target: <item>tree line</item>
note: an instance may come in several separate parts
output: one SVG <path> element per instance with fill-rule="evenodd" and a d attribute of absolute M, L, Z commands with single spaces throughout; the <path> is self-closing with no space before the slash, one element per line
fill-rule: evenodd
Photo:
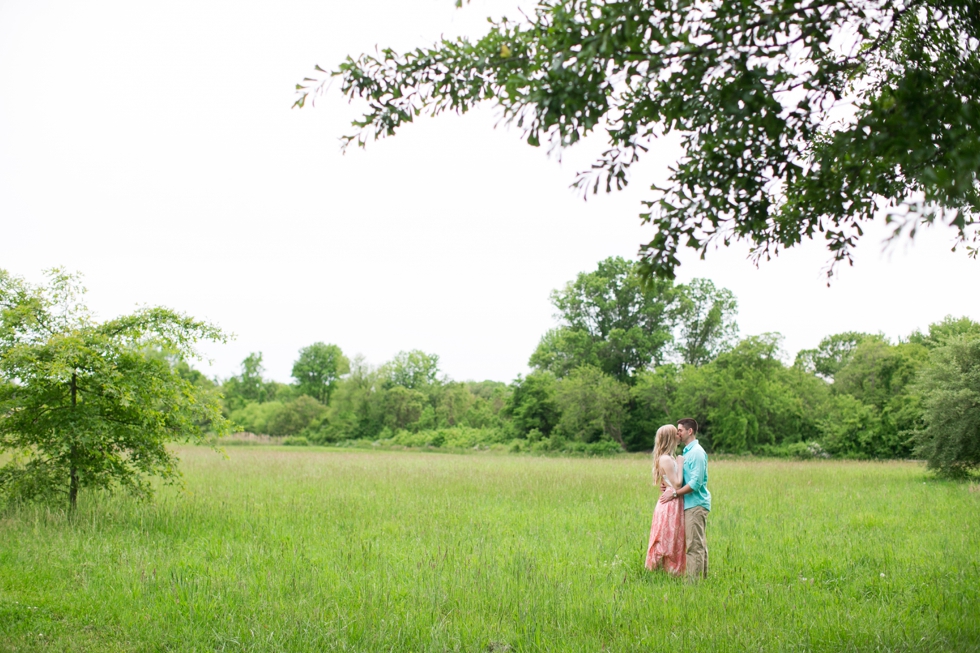
<path fill-rule="evenodd" d="M 350 360 L 336 344 L 316 343 L 301 349 L 292 369 L 293 384 L 265 379 L 260 352 L 247 356 L 238 375 L 213 380 L 192 366 L 199 340 L 226 341 L 219 328 L 165 308 L 147 308 L 100 323 L 85 308 L 79 276 L 51 269 L 47 285 L 33 285 L 0 269 L 0 455 L 0 500 L 64 498 L 73 512 L 81 488 L 126 489 L 139 497 L 151 494 L 150 476 L 179 482 L 178 460 L 168 444 L 175 441 L 201 442 L 240 429 L 283 437 L 283 444 L 374 444 L 596 454 L 648 450 L 659 425 L 692 416 L 702 425 L 700 440 L 709 451 L 802 457 L 927 458 L 929 466 L 948 476 L 966 476 L 980 464 L 980 323 L 950 316 L 893 343 L 880 334 L 849 332 L 829 336 L 788 364 L 783 360 L 779 333 L 739 337 L 735 295 L 703 278 L 684 285 L 643 276 L 635 263 L 613 257 L 551 294 L 559 325 L 545 333 L 528 360 L 532 371 L 507 383 L 492 381 L 453 381 L 440 372 L 438 355 L 415 350 L 401 353 L 382 365 L 372 365 L 359 355 Z"/>
<path fill-rule="evenodd" d="M 515 451 L 572 451 L 595 453 L 651 449 L 656 427 L 690 415 L 702 425 L 701 441 L 712 452 L 806 457 L 905 458 L 919 456 L 969 459 L 968 449 L 980 447 L 980 418 L 970 398 L 980 397 L 980 324 L 967 318 L 948 318 L 893 342 L 881 334 L 849 332 L 826 336 L 815 348 L 799 352 L 792 364 L 785 362 L 778 333 L 739 337 L 736 296 L 705 278 L 682 284 L 642 276 L 636 263 L 611 257 L 551 294 L 559 325 L 543 335 L 528 361 L 532 371 L 507 384 L 493 381 L 453 381 L 440 372 L 438 355 L 419 351 L 404 352 L 376 367 L 360 357 L 349 359 L 336 344 L 315 343 L 301 350 L 292 370 L 293 384 L 264 379 L 260 352 L 245 358 L 239 374 L 220 382 L 226 417 L 246 431 L 289 437 L 288 443 L 337 444 L 372 441 L 411 446 L 499 447 Z"/>

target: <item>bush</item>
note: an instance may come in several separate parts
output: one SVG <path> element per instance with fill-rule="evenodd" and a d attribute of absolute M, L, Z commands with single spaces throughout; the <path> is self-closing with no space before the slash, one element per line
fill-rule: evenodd
<path fill-rule="evenodd" d="M 922 372 L 916 387 L 921 392 L 924 411 L 923 418 L 925 426 L 916 432 L 917 453 L 925 457 L 929 468 L 937 471 L 940 475 L 953 478 L 963 478 L 980 465 L 980 338 L 961 336 L 949 339 L 947 345 L 933 349 L 929 363 Z"/>
<path fill-rule="evenodd" d="M 880 431 L 880 417 L 876 406 L 865 404 L 849 395 L 840 394 L 833 397 L 828 416 L 818 422 L 821 433 L 822 445 L 831 455 L 850 458 L 866 458 L 874 456 L 874 446 Z"/>
<path fill-rule="evenodd" d="M 755 453 L 758 455 L 779 458 L 794 458 L 800 460 L 808 460 L 818 458 L 829 458 L 830 456 L 818 442 L 796 442 L 779 445 L 765 445 L 758 448 Z"/>
<path fill-rule="evenodd" d="M 487 448 L 495 444 L 504 443 L 508 441 L 502 429 L 490 428 L 481 429 L 465 427 L 455 427 L 449 428 L 420 431 L 415 433 L 404 430 L 399 431 L 390 438 L 378 438 L 384 443 L 416 448 L 425 447 L 432 447 L 452 449 L 470 449 L 478 447 Z"/>
<path fill-rule="evenodd" d="M 234 411 L 230 414 L 229 419 L 243 431 L 258 434 L 270 434 L 269 424 L 277 418 L 278 413 L 282 411 L 284 406 L 281 402 L 275 401 L 262 403 L 252 402 L 239 409 Z"/>
<path fill-rule="evenodd" d="M 287 446 L 308 446 L 311 444 L 306 437 L 302 436 L 287 436 L 282 440 L 282 445 Z"/>
<path fill-rule="evenodd" d="M 267 424 L 268 434 L 278 436 L 298 434 L 323 416 L 327 409 L 319 401 L 306 395 L 302 395 L 293 401 L 282 405 L 281 409 L 269 417 Z"/>

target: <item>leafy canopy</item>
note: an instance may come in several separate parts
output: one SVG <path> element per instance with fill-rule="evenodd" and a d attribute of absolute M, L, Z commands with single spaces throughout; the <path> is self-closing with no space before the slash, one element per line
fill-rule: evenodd
<path fill-rule="evenodd" d="M 964 477 L 980 466 L 980 336 L 959 335 L 951 337 L 945 344 L 932 350 L 930 360 L 917 381 L 918 389 L 924 397 L 924 427 L 916 433 L 917 454 L 926 457 L 928 467 L 947 477 Z"/>
<path fill-rule="evenodd" d="M 563 288 L 552 292 L 551 297 L 560 325 L 543 336 L 529 361 L 530 367 L 550 371 L 559 377 L 565 377 L 574 369 L 584 366 L 594 367 L 622 382 L 632 384 L 637 371 L 663 364 L 668 358 L 675 357 L 687 364 L 702 365 L 735 344 L 738 329 L 735 319 L 738 303 L 730 290 L 716 287 L 709 279 L 695 279 L 688 285 L 676 285 L 670 280 L 644 279 L 637 263 L 613 256 L 600 262 L 595 271 L 581 273 Z"/>
<path fill-rule="evenodd" d="M 495 104 L 531 145 L 570 146 L 591 132 L 603 132 L 609 148 L 574 184 L 585 193 L 621 189 L 628 184 L 630 170 L 660 136 L 678 131 L 684 152 L 664 187 L 653 186 L 643 219 L 655 228 L 654 238 L 640 248 L 646 274 L 673 278 L 682 246 L 705 252 L 712 243 L 748 242 L 757 262 L 810 238 L 823 238 L 834 262 L 848 261 L 866 223 L 885 210 L 896 236 L 939 218 L 948 222 L 975 257 L 980 196 L 980 48 L 980 0 L 761 0 L 745 2 L 687 0 L 539 0 L 534 11 L 517 21 L 501 19 L 480 40 L 456 39 L 402 53 L 383 48 L 379 54 L 349 57 L 333 73 L 316 66 L 316 76 L 297 85 L 299 108 L 339 76 L 341 92 L 368 105 L 345 144 L 389 136 L 420 115 L 465 111 L 482 103 Z"/>
<path fill-rule="evenodd" d="M 344 375 L 350 372 L 350 363 L 338 345 L 318 342 L 300 350 L 299 355 L 292 368 L 292 375 L 296 382 L 300 392 L 316 399 L 325 405 L 329 404 L 331 395 L 335 388 L 338 380 Z"/>
<path fill-rule="evenodd" d="M 48 285 L 34 286 L 0 269 L 0 451 L 14 454 L 0 472 L 0 492 L 32 496 L 65 494 L 74 510 L 79 488 L 124 488 L 138 495 L 150 494 L 148 476 L 157 475 L 171 482 L 179 477 L 176 456 L 166 448 L 167 442 L 200 439 L 208 432 L 223 433 L 228 426 L 220 412 L 220 397 L 211 387 L 188 378 L 174 362 L 195 356 L 195 343 L 201 340 L 224 341 L 226 337 L 215 327 L 164 308 L 146 308 L 106 322 L 95 321 L 81 301 L 84 291 L 77 277 L 56 269 L 48 272 Z"/>

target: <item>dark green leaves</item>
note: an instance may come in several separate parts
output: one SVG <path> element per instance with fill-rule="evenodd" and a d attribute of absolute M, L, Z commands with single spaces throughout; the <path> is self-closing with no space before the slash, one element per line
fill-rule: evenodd
<path fill-rule="evenodd" d="M 488 35 L 474 42 L 462 38 L 401 54 L 389 50 L 349 59 L 314 85 L 299 84 L 297 106 L 324 89 L 330 77 L 339 77 L 344 95 L 368 102 L 367 111 L 345 143 L 390 136 L 417 115 L 465 110 L 491 100 L 531 145 L 571 146 L 594 129 L 605 130 L 610 147 L 574 184 L 584 192 L 620 190 L 629 182 L 629 171 L 659 135 L 675 130 L 682 133 L 684 152 L 665 188 L 655 188 L 641 219 L 655 227 L 655 235 L 641 250 L 645 275 L 673 278 L 680 248 L 694 248 L 704 255 L 712 242 L 747 241 L 758 261 L 809 238 L 823 238 L 835 262 L 846 261 L 861 234 L 860 225 L 885 212 L 897 219 L 895 233 L 914 232 L 915 224 L 943 219 L 955 229 L 960 243 L 976 238 L 980 205 L 980 57 L 978 50 L 980 0 L 763 1 L 747 2 L 541 0 L 528 20 L 494 22 Z"/>

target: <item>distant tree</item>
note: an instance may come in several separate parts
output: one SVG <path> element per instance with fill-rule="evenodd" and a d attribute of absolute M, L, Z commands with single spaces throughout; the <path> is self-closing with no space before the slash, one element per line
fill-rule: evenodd
<path fill-rule="evenodd" d="M 320 438 L 329 441 L 363 438 L 375 438 L 384 427 L 385 411 L 384 401 L 386 381 L 380 370 L 370 366 L 362 355 L 357 355 L 350 361 L 350 373 L 339 381 L 332 397 L 328 412 L 320 428 Z"/>
<path fill-rule="evenodd" d="M 275 399 L 275 389 L 263 377 L 262 352 L 252 352 L 241 362 L 241 373 L 226 379 L 222 385 L 227 414 L 240 409 L 250 402 L 265 402 Z"/>
<path fill-rule="evenodd" d="M 886 213 L 895 234 L 915 235 L 917 226 L 939 220 L 953 227 L 959 242 L 976 243 L 980 197 L 980 48 L 980 8 L 975 0 L 761 0 L 750 2 L 603 0 L 540 0 L 519 19 L 493 22 L 487 34 L 475 42 L 463 37 L 401 54 L 385 48 L 344 61 L 334 73 L 321 69 L 298 85 L 298 107 L 333 82 L 347 98 L 361 98 L 368 104 L 347 143 L 389 136 L 421 115 L 466 111 L 484 102 L 496 106 L 505 120 L 514 123 L 531 146 L 568 147 L 594 131 L 602 131 L 608 147 L 575 184 L 585 193 L 624 188 L 634 165 L 668 132 L 678 132 L 683 153 L 665 183 L 654 186 L 642 220 L 653 225 L 654 237 L 642 250 L 645 272 L 672 279 L 683 247 L 706 253 L 711 245 L 747 241 L 756 260 L 766 259 L 807 239 L 820 238 L 835 262 L 848 261 L 865 224 Z"/>
<path fill-rule="evenodd" d="M 339 379 L 350 371 L 349 361 L 337 345 L 318 342 L 300 350 L 298 358 L 292 367 L 292 376 L 296 381 L 300 392 L 314 398 L 324 405 L 329 405 L 331 395 Z"/>
<path fill-rule="evenodd" d="M 681 366 L 672 364 L 667 364 L 639 372 L 636 376 L 634 385 L 630 388 L 631 396 L 630 410 L 624 430 L 624 439 L 629 450 L 652 449 L 657 429 L 664 424 L 675 423 L 682 415 L 673 415 L 673 407 L 680 380 Z"/>
<path fill-rule="evenodd" d="M 716 287 L 713 282 L 707 279 L 694 279 L 691 283 L 679 287 L 679 299 L 678 320 L 679 336 L 676 347 L 683 363 L 694 365 L 701 365 L 708 362 L 720 353 L 736 344 L 738 339 L 738 327 L 735 320 L 737 313 L 737 300 L 730 290 Z"/>
<path fill-rule="evenodd" d="M 239 394 L 248 401 L 262 401 L 266 399 L 265 386 L 263 375 L 265 369 L 262 363 L 263 356 L 261 352 L 252 352 L 243 361 L 241 365 L 240 386 Z"/>
<path fill-rule="evenodd" d="M 307 395 L 302 395 L 292 401 L 285 404 L 271 416 L 268 422 L 268 435 L 283 436 L 294 435 L 299 433 L 324 416 L 327 411 L 326 407 L 314 398 Z"/>
<path fill-rule="evenodd" d="M 944 344 L 933 349 L 928 364 L 922 371 L 917 383 L 917 390 L 923 396 L 924 414 L 924 427 L 916 433 L 917 453 L 926 458 L 928 467 L 947 477 L 964 477 L 980 465 L 980 337 L 962 335 L 949 338 Z"/>
<path fill-rule="evenodd" d="M 813 373 L 827 380 L 833 380 L 838 371 L 846 365 L 856 347 L 863 341 L 867 339 L 883 340 L 883 336 L 851 331 L 829 336 L 821 340 L 817 348 L 798 351 L 795 365 L 806 371 Z"/>
<path fill-rule="evenodd" d="M 268 435 L 272 434 L 272 424 L 284 408 L 284 403 L 276 400 L 261 402 L 248 402 L 230 413 L 228 417 L 236 429 L 249 433 Z"/>
<path fill-rule="evenodd" d="M 512 385 L 509 405 L 505 409 L 504 414 L 511 419 L 512 426 L 518 437 L 525 437 L 532 431 L 536 431 L 545 437 L 549 436 L 560 418 L 560 411 L 556 399 L 557 379 L 552 372 L 538 370 L 524 377 L 519 376 Z"/>
<path fill-rule="evenodd" d="M 575 369 L 557 383 L 556 402 L 561 412 L 556 429 L 564 436 L 583 442 L 592 442 L 602 439 L 610 439 L 625 447 L 622 435 L 622 427 L 626 417 L 629 398 L 629 387 L 594 367 L 587 366 Z"/>
<path fill-rule="evenodd" d="M 425 353 L 419 350 L 406 351 L 400 352 L 392 360 L 381 367 L 381 373 L 389 386 L 400 386 L 411 389 L 421 389 L 439 382 L 438 355 Z"/>
<path fill-rule="evenodd" d="M 745 338 L 732 350 L 722 353 L 713 361 L 700 367 L 686 366 L 677 382 L 672 412 L 696 418 L 702 427 L 699 438 L 712 451 L 739 453 L 757 451 L 760 447 L 819 437 L 815 422 L 821 415 L 808 410 L 803 400 L 806 390 L 780 360 L 782 338 L 779 334 L 769 333 Z"/>
<path fill-rule="evenodd" d="M 920 344 L 930 349 L 944 345 L 949 341 L 957 336 L 980 337 L 980 324 L 966 317 L 954 318 L 950 315 L 945 317 L 941 322 L 930 324 L 927 335 L 917 331 L 910 336 L 909 341 L 914 344 Z"/>
<path fill-rule="evenodd" d="M 552 293 L 551 300 L 556 309 L 560 327 L 544 336 L 530 360 L 531 367 L 553 372 L 559 378 L 579 367 L 592 366 L 622 382 L 629 382 L 636 371 L 662 362 L 668 353 L 678 306 L 677 292 L 671 281 L 653 280 L 646 284 L 639 274 L 637 264 L 618 257 L 602 260 L 594 272 L 580 274 L 563 289 Z"/>
<path fill-rule="evenodd" d="M 158 476 L 172 482 L 179 477 L 176 456 L 166 445 L 177 440 L 200 440 L 209 431 L 221 434 L 228 429 L 216 394 L 187 379 L 159 351 L 167 352 L 176 361 L 195 356 L 194 343 L 200 340 L 225 341 L 225 337 L 218 328 L 163 308 L 149 308 L 105 322 L 96 322 L 81 302 L 84 291 L 77 277 L 56 269 L 48 272 L 48 285 L 35 286 L 0 270 L 0 451 L 12 453 L 12 458 L 0 471 L 0 491 L 36 495 L 65 493 L 70 511 L 74 511 L 81 488 L 123 488 L 145 497 L 151 492 L 148 476 Z"/>
<path fill-rule="evenodd" d="M 444 425 L 450 427 L 459 426 L 463 424 L 478 399 L 469 389 L 466 384 L 455 382 L 449 382 L 442 386 L 438 395 L 435 399 L 434 417 L 438 426 Z"/>
<path fill-rule="evenodd" d="M 423 392 L 401 385 L 394 385 L 384 392 L 384 426 L 394 431 L 411 427 L 419 421 L 427 404 L 427 398 Z"/>
<path fill-rule="evenodd" d="M 872 338 L 863 340 L 851 353 L 845 365 L 838 370 L 834 377 L 834 387 L 835 391 L 853 396 L 864 403 L 874 405 L 882 410 L 893 397 L 905 391 L 927 359 L 927 350 L 921 345 L 906 343 L 893 345 L 882 339 Z"/>

